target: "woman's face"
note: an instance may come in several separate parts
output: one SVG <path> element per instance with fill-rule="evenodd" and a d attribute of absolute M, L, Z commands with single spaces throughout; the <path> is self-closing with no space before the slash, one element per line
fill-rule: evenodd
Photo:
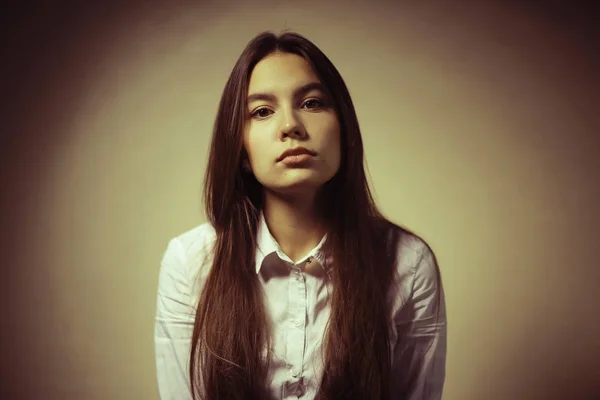
<path fill-rule="evenodd" d="M 244 133 L 244 146 L 248 154 L 251 171 L 258 181 L 267 189 L 279 193 L 298 194 L 314 191 L 335 176 L 340 166 L 340 125 L 329 98 L 309 63 L 303 58 L 294 54 L 284 53 L 274 53 L 261 60 L 255 67 L 250 78 L 246 110 L 247 114 Z M 287 150 L 300 150 L 298 154 L 282 159 L 282 154 Z"/>

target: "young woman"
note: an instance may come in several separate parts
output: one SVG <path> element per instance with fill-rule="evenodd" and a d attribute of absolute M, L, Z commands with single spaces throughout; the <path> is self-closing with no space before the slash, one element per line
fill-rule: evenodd
<path fill-rule="evenodd" d="M 378 211 L 371 196 L 363 165 L 363 146 L 356 114 L 345 82 L 327 57 L 311 41 L 290 32 L 277 36 L 271 33 L 260 34 L 247 45 L 232 71 L 221 98 L 215 124 L 205 182 L 205 202 L 209 222 L 171 239 L 160 268 L 155 334 L 158 383 L 161 399 L 399 399 L 424 400 L 440 399 L 445 375 L 446 337 L 445 304 L 440 274 L 433 252 L 422 239 L 385 219 Z"/>

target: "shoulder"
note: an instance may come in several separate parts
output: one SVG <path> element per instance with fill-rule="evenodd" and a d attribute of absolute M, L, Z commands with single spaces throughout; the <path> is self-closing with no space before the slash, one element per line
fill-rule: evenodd
<path fill-rule="evenodd" d="M 210 223 L 206 222 L 181 233 L 171 240 L 178 242 L 182 249 L 184 255 L 187 260 L 193 260 L 200 256 L 203 256 L 212 251 L 217 238 L 215 229 Z"/>
<path fill-rule="evenodd" d="M 399 260 L 408 260 L 415 268 L 425 260 L 428 261 L 435 257 L 432 249 L 426 240 L 422 237 L 412 232 L 406 230 L 402 228 L 398 228 L 400 232 L 396 245 L 396 248 Z"/>
<path fill-rule="evenodd" d="M 403 303 L 413 296 L 415 289 L 425 286 L 434 290 L 442 284 L 437 261 L 434 251 L 426 240 L 419 235 L 405 228 L 391 222 L 385 222 L 386 242 L 388 246 L 388 251 L 394 260 L 394 275 L 392 285 L 392 291 L 396 301 Z"/>
<path fill-rule="evenodd" d="M 427 241 L 417 234 L 408 229 L 386 219 L 377 222 L 378 231 L 385 237 L 385 241 L 387 248 L 387 252 L 396 256 L 396 263 L 400 266 L 406 266 L 411 265 L 413 270 L 419 262 L 424 258 L 434 258 L 434 253 Z"/>
<path fill-rule="evenodd" d="M 164 274 L 176 274 L 184 284 L 192 289 L 197 289 L 196 285 L 201 283 L 205 278 L 212 263 L 214 246 L 217 238 L 216 232 L 213 226 L 209 223 L 204 223 L 194 227 L 175 236 L 170 239 L 166 250 L 163 257 L 162 268 Z M 195 292 L 198 290 L 191 290 Z"/>

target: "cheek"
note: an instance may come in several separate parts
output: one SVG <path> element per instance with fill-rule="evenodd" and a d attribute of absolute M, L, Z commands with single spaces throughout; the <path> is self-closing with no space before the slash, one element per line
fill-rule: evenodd
<path fill-rule="evenodd" d="M 341 162 L 341 134 L 339 124 L 335 123 L 331 127 L 328 131 L 328 135 L 326 137 L 326 142 L 324 143 L 327 149 L 327 156 L 329 164 L 333 167 L 338 168 Z"/>
<path fill-rule="evenodd" d="M 249 137 L 249 133 L 247 128 L 244 128 L 243 134 L 242 137 L 243 150 L 250 156 L 250 150 Z"/>
<path fill-rule="evenodd" d="M 244 147 L 248 155 L 249 160 L 253 168 L 257 167 L 267 159 L 269 155 L 268 151 L 269 147 L 268 139 L 267 135 L 260 131 L 253 131 L 251 128 L 247 133 L 244 138 Z"/>
<path fill-rule="evenodd" d="M 252 134 L 252 130 L 248 127 L 244 133 L 243 144 L 245 150 L 248 155 L 248 158 L 252 161 L 257 153 L 256 149 L 258 148 L 255 135 Z"/>

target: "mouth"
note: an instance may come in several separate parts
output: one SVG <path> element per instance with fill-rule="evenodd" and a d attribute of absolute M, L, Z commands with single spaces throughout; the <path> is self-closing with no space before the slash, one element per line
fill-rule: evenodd
<path fill-rule="evenodd" d="M 278 157 L 277 162 L 279 162 L 283 161 L 288 158 L 295 158 L 293 157 L 300 158 L 296 156 L 305 156 L 301 158 L 308 158 L 316 156 L 316 152 L 307 149 L 303 147 L 297 147 L 295 148 L 286 150 Z"/>

